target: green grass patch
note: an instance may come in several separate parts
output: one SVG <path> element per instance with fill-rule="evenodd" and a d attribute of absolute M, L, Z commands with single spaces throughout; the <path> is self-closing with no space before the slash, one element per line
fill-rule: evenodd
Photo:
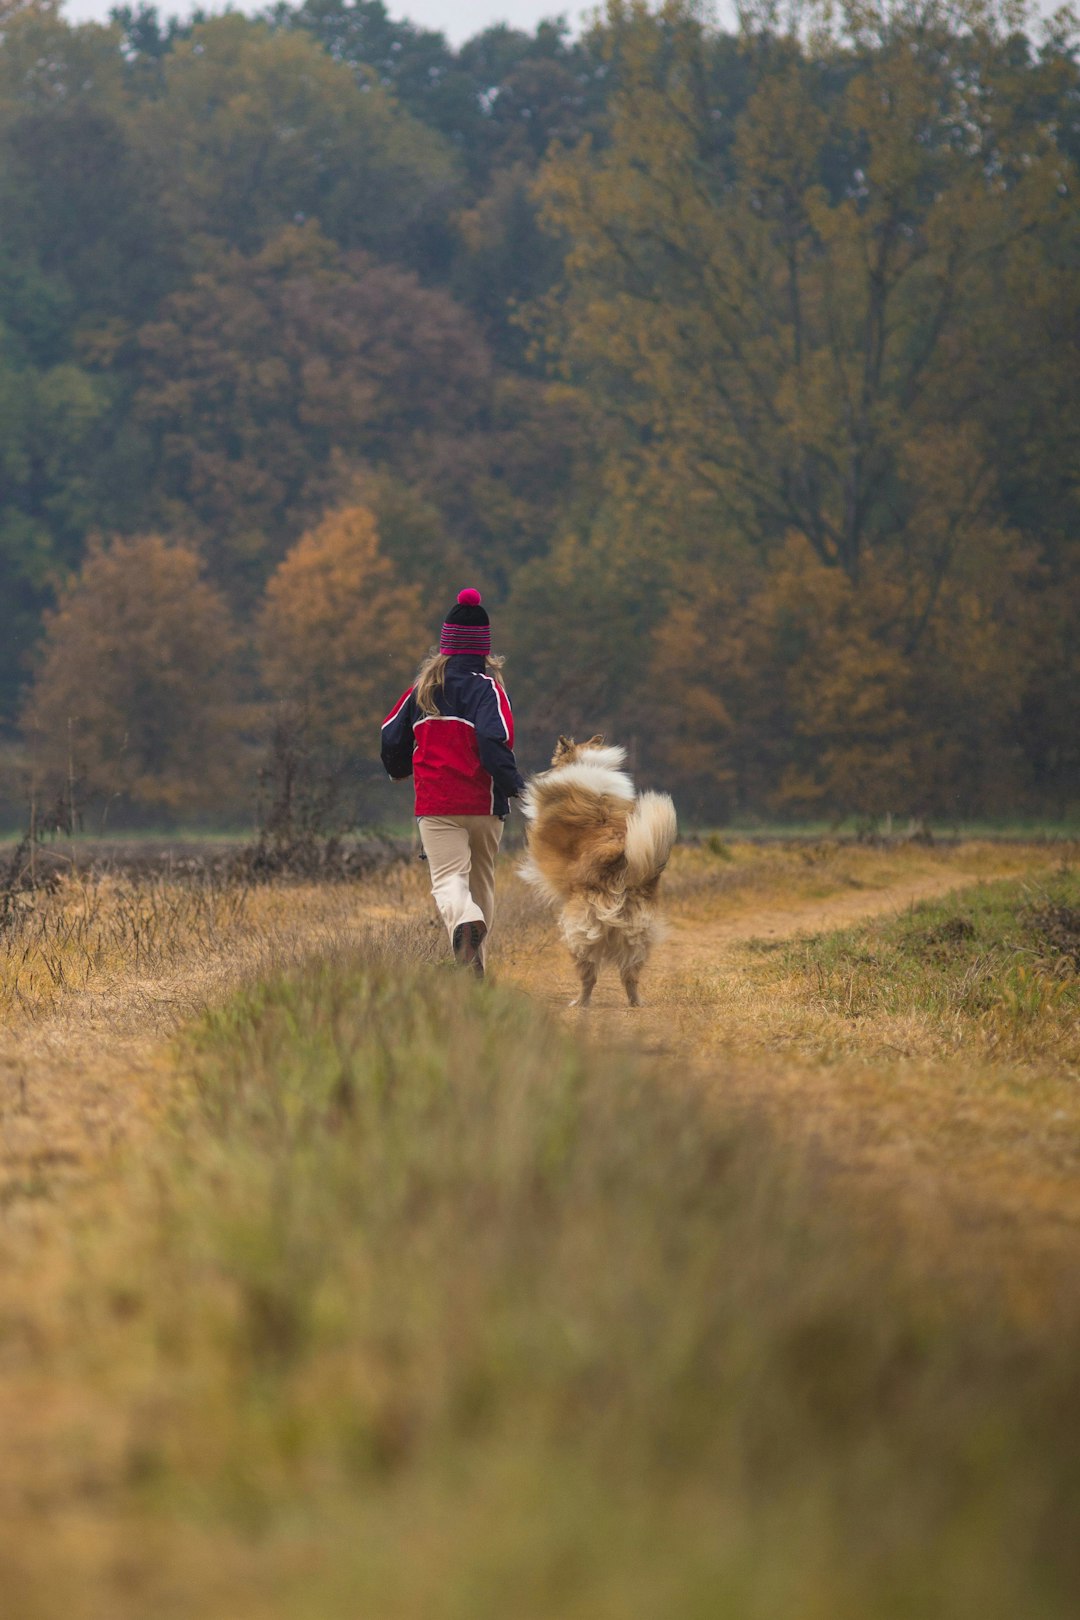
<path fill-rule="evenodd" d="M 100 1612 L 116 1620 L 145 1615 L 165 1590 L 175 1612 L 304 1620 L 551 1620 L 777 1620 L 1007 1620 L 1074 1615 L 1080 1572 L 1072 1515 L 1080 1482 L 1080 1316 L 1066 1298 L 1047 1338 L 1010 1324 L 994 1294 L 960 1292 L 912 1273 L 886 1231 L 854 1226 L 824 1167 L 780 1149 L 763 1128 L 729 1122 L 695 1090 L 620 1053 L 586 1048 L 518 995 L 474 986 L 452 973 L 376 956 L 333 960 L 244 994 L 204 1022 L 185 1051 L 188 1080 L 169 1131 L 117 1196 L 113 1228 L 89 1233 L 67 1324 L 40 1351 L 39 1375 L 82 1380 L 123 1428 L 115 1474 L 97 1482 L 97 1501 L 126 1523 L 124 1578 Z M 77 1590 L 63 1612 L 83 1614 Z"/>
<path fill-rule="evenodd" d="M 1043 882 L 1008 880 L 966 888 L 962 893 L 919 904 L 903 914 L 802 941 L 787 948 L 781 961 L 803 973 L 811 996 L 822 1008 L 855 1019 L 883 1015 L 921 1013 L 937 1021 L 956 1020 L 967 1035 L 976 1024 L 991 1041 L 1036 1044 L 1067 1059 L 1080 1056 L 1080 875 L 1064 870 Z"/>

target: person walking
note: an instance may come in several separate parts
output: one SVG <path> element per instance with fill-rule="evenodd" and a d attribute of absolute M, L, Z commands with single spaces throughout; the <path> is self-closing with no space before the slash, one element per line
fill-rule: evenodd
<path fill-rule="evenodd" d="M 491 656 L 490 621 L 479 590 L 463 589 L 442 627 L 439 646 L 424 659 L 413 682 L 382 724 L 381 762 L 393 780 L 415 779 L 415 812 L 436 903 L 447 928 L 455 960 L 483 978 L 487 944 L 494 921 L 496 857 L 511 799 L 525 788 L 514 756 L 514 721 L 501 673 L 503 658 Z"/>

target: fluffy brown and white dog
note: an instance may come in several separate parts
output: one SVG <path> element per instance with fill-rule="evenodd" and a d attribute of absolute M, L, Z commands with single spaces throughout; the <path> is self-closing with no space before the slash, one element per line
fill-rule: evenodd
<path fill-rule="evenodd" d="M 601 967 L 607 960 L 617 965 L 630 1006 L 639 1005 L 639 978 L 657 933 L 656 901 L 659 882 L 678 832 L 672 798 L 653 792 L 638 794 L 624 769 L 625 749 L 606 745 L 600 734 L 582 743 L 560 736 L 550 769 L 532 778 L 521 801 L 528 823 L 528 854 L 522 869 L 524 876 L 559 910 L 561 931 L 580 975 L 581 992 L 572 1004 L 587 1007 Z"/>

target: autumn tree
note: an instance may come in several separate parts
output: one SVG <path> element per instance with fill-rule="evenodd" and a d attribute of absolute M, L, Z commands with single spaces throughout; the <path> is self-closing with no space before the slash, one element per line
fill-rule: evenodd
<path fill-rule="evenodd" d="M 442 291 L 422 287 L 414 275 L 357 253 L 344 256 L 313 227 L 289 227 L 252 258 L 232 251 L 163 303 L 158 319 L 141 330 L 135 412 L 158 446 L 157 507 L 161 521 L 200 535 L 215 573 L 238 595 L 250 599 L 299 529 L 338 494 L 338 469 L 351 463 L 399 466 L 417 439 L 434 432 L 461 434 L 478 425 L 489 394 L 490 360 L 475 325 Z"/>
<path fill-rule="evenodd" d="M 83 791 L 100 799 L 119 798 L 143 809 L 173 813 L 233 809 L 238 791 L 238 746 L 243 719 L 237 686 L 237 635 L 222 595 L 202 577 L 200 559 L 194 551 L 154 535 L 91 543 L 82 569 L 62 589 L 57 609 L 47 616 L 43 650 L 22 720 L 43 789 L 61 792 L 70 777 L 77 777 Z"/>
<path fill-rule="evenodd" d="M 763 591 L 764 573 L 751 559 L 723 572 L 694 565 L 686 589 L 672 596 L 640 653 L 647 679 L 636 695 L 637 710 L 651 734 L 655 772 L 679 786 L 680 796 L 688 811 L 705 819 L 729 821 L 775 807 L 772 797 L 790 759 L 792 729 L 781 635 Z"/>
<path fill-rule="evenodd" d="M 441 34 L 389 14 L 382 0 L 303 0 L 291 6 L 280 0 L 267 13 L 275 27 L 311 33 L 335 61 L 350 64 L 363 75 L 374 75 L 414 117 L 441 133 L 463 158 L 467 173 L 476 188 L 522 159 L 538 161 L 552 140 L 576 140 L 590 123 L 598 122 L 609 84 L 608 70 L 590 35 L 573 38 L 565 19 L 542 21 L 532 34 L 500 23 L 487 28 L 455 49 Z"/>
<path fill-rule="evenodd" d="M 1023 459 L 992 426 L 986 398 L 1035 424 L 1043 414 L 1022 356 L 1050 365 L 1059 398 L 1069 365 L 1053 361 L 1038 320 L 1013 316 L 1001 290 L 1022 270 L 1034 307 L 1070 308 L 1049 244 L 1070 236 L 1076 176 L 1038 102 L 1061 79 L 1054 51 L 1035 63 L 1006 9 L 843 7 L 836 32 L 783 39 L 771 21 L 745 42 L 756 83 L 733 112 L 715 97 L 715 40 L 691 8 L 673 3 L 654 13 L 613 2 L 608 11 L 607 46 L 620 71 L 608 141 L 553 155 L 541 181 L 547 220 L 570 246 L 562 286 L 545 304 L 546 333 L 567 375 L 591 401 L 605 452 L 605 506 L 629 532 L 668 513 L 670 588 L 676 599 L 703 567 L 722 580 L 747 549 L 758 556 L 764 586 L 794 534 L 821 568 L 847 583 L 816 597 L 836 639 L 806 695 L 806 710 L 824 714 L 826 685 L 836 706 L 831 739 L 810 775 L 838 799 L 872 796 L 865 784 L 876 767 L 879 797 L 917 792 L 902 740 L 914 722 L 907 695 L 931 649 L 948 645 L 952 623 L 989 622 L 1010 590 L 1027 591 L 1035 578 L 1032 547 L 1011 527 L 1003 480 Z M 1054 424 L 1059 456 L 1075 457 L 1076 417 Z"/>
<path fill-rule="evenodd" d="M 37 271 L 63 296 L 67 318 L 83 332 L 108 322 L 123 324 L 143 319 L 175 279 L 178 244 L 163 210 L 154 165 L 133 127 L 134 103 L 127 92 L 115 32 L 93 24 L 69 28 L 51 7 L 22 10 L 5 33 L 0 50 L 0 197 L 3 261 Z"/>
<path fill-rule="evenodd" d="M 197 24 L 163 59 L 161 93 L 146 101 L 138 117 L 139 142 L 157 164 L 164 207 L 196 252 L 202 234 L 255 253 L 286 224 L 311 218 L 343 246 L 400 252 L 430 216 L 443 217 L 454 195 L 455 165 L 452 152 L 438 135 L 406 114 L 369 74 L 360 75 L 329 57 L 304 31 L 275 32 L 233 11 Z"/>
<path fill-rule="evenodd" d="M 15 17 L 29 10 L 42 14 L 55 15 L 57 8 L 56 0 L 0 0 L 0 30 L 6 28 Z"/>
<path fill-rule="evenodd" d="M 0 724 L 9 724 L 55 578 L 79 567 L 89 530 L 134 528 L 144 519 L 147 476 L 138 435 L 129 431 L 128 392 L 102 359 L 114 357 L 130 322 L 145 318 L 170 283 L 169 246 L 144 159 L 132 142 L 116 36 L 102 26 L 69 27 L 50 4 L 10 7 L 0 21 L 0 617 Z"/>
<path fill-rule="evenodd" d="M 274 698 L 300 706 L 308 738 L 336 760 L 369 753 L 383 713 L 428 645 L 432 632 L 421 611 L 419 587 L 402 584 L 388 559 L 381 553 L 375 519 L 366 507 L 352 506 L 333 511 L 296 543 L 270 579 L 257 626 L 263 684 Z"/>
<path fill-rule="evenodd" d="M 736 127 L 729 159 L 716 159 L 713 114 L 697 63 L 711 46 L 691 14 L 669 5 L 658 18 L 613 4 L 610 22 L 623 67 L 609 144 L 552 159 L 543 182 L 549 219 L 572 242 L 564 293 L 552 306 L 558 341 L 572 375 L 581 372 L 622 422 L 643 480 L 689 478 L 721 514 L 761 544 L 801 532 L 823 562 L 856 578 L 866 552 L 895 542 L 920 543 L 927 589 L 984 519 L 994 484 L 968 414 L 957 408 L 954 368 L 964 365 L 967 389 L 986 385 L 993 358 L 967 354 L 962 335 L 987 271 L 1065 201 L 1060 193 L 1067 161 L 1036 122 L 1024 120 L 1011 88 L 1007 42 L 989 18 L 957 37 L 944 11 L 869 13 L 853 47 L 834 46 L 834 68 L 846 85 L 832 106 L 821 106 L 815 65 L 778 42 Z M 907 630 L 916 636 L 925 603 L 916 591 Z M 920 541 L 930 509 L 941 514 L 937 534 Z"/>
<path fill-rule="evenodd" d="M 903 587 L 871 557 L 857 586 L 841 570 L 825 566 L 802 536 L 792 534 L 764 569 L 753 557 L 719 574 L 697 566 L 691 576 L 697 589 L 678 592 L 650 639 L 646 689 L 636 701 L 655 735 L 657 756 L 699 815 L 729 817 L 758 813 L 860 816 L 872 820 L 890 813 L 952 819 L 990 815 L 1001 806 L 1003 783 L 1019 808 L 1032 781 L 1023 764 L 1022 729 L 1027 674 L 1032 664 L 1031 639 L 1046 612 L 1031 591 L 1026 557 L 1008 554 L 990 572 L 993 582 L 952 579 L 944 586 L 940 612 L 912 655 L 882 635 L 881 626 L 903 610 Z"/>

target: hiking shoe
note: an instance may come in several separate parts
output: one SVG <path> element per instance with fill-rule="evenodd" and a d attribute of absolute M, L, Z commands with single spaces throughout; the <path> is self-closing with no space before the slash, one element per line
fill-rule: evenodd
<path fill-rule="evenodd" d="M 486 935 L 486 924 L 482 921 L 473 921 L 459 924 L 453 933 L 453 950 L 455 961 L 461 966 L 470 967 L 477 978 L 483 978 L 484 970 L 480 952 L 481 945 Z"/>

